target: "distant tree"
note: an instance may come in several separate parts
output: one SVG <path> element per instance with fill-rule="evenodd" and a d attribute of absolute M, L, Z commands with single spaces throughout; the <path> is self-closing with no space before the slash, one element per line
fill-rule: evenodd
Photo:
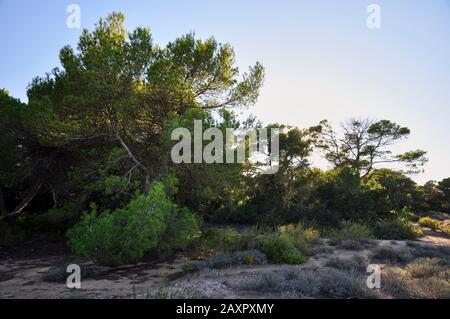
<path fill-rule="evenodd" d="M 421 150 L 410 151 L 402 154 L 393 155 L 390 147 L 394 144 L 404 139 L 410 134 L 410 130 L 388 120 L 373 121 L 368 119 L 360 120 L 352 119 L 342 124 L 343 136 L 339 136 L 325 120 L 321 122 L 323 127 L 321 140 L 317 145 L 324 150 L 326 159 L 336 167 L 350 166 L 358 172 L 361 177 L 365 177 L 377 166 L 381 164 L 396 163 L 402 163 L 406 165 L 408 173 L 416 173 L 421 171 L 423 166 L 427 161 L 425 151 Z"/>

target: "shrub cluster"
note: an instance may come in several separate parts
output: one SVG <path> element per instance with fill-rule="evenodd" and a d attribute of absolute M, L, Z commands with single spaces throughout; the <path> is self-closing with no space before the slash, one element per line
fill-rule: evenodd
<path fill-rule="evenodd" d="M 347 247 L 357 246 L 356 243 L 364 239 L 373 238 L 373 232 L 371 228 L 366 225 L 349 221 L 343 221 L 338 229 L 331 230 L 330 244 L 335 245 L 343 245 Z"/>
<path fill-rule="evenodd" d="M 405 239 L 412 240 L 423 235 L 422 230 L 418 227 L 414 226 L 412 223 L 405 219 L 397 218 L 393 218 L 395 219 L 390 219 L 377 223 L 375 227 L 375 234 L 377 238 L 384 239 L 388 239 L 401 240 Z"/>
<path fill-rule="evenodd" d="M 297 264 L 301 263 L 305 260 L 305 256 L 296 248 L 293 240 L 287 236 L 278 234 L 274 234 L 263 237 L 261 243 L 261 251 L 266 254 L 268 258 L 272 261 L 276 263 Z"/>
<path fill-rule="evenodd" d="M 139 195 L 124 208 L 117 209 L 113 211 L 105 211 L 98 215 L 94 204 L 91 211 L 84 216 L 81 221 L 67 232 L 69 246 L 77 254 L 95 257 L 99 263 L 107 265 L 117 265 L 135 262 L 141 258 L 150 251 L 156 249 L 167 252 L 184 247 L 188 244 L 188 239 L 198 231 L 198 222 L 194 214 L 184 209 L 179 208 L 167 198 L 162 183 L 153 183 L 148 195 Z"/>
<path fill-rule="evenodd" d="M 393 268 L 389 268 L 382 272 L 382 292 L 393 298 L 408 298 L 431 299 L 446 299 L 450 298 L 450 272 L 448 271 L 450 264 L 450 259 L 446 258 L 419 258 L 408 262 L 403 269 Z"/>
<path fill-rule="evenodd" d="M 320 235 L 319 231 L 311 227 L 307 228 L 300 223 L 296 225 L 292 224 L 281 226 L 275 229 L 271 228 L 267 229 L 258 228 L 246 230 L 241 232 L 231 228 L 208 228 L 204 230 L 198 243 L 201 248 L 221 252 L 235 253 L 239 254 L 243 251 L 251 251 L 258 250 L 264 253 L 268 260 L 275 263 L 280 263 L 297 264 L 303 262 L 306 256 L 312 255 L 312 246 L 320 240 Z M 224 258 L 224 254 L 219 254 L 220 258 Z"/>
<path fill-rule="evenodd" d="M 286 298 L 367 298 L 372 297 L 373 293 L 366 287 L 365 278 L 361 273 L 325 267 L 315 271 L 306 269 L 292 270 L 288 270 L 276 272 L 266 272 L 255 275 L 245 279 L 237 285 L 239 289 L 250 291 L 268 291 L 280 293 Z"/>

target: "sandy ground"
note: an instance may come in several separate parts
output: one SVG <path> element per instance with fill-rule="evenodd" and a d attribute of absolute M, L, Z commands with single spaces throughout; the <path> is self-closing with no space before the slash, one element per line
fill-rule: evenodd
<path fill-rule="evenodd" d="M 185 255 L 179 254 L 168 260 L 160 259 L 156 256 L 148 256 L 141 262 L 135 265 L 123 266 L 118 268 L 98 267 L 91 260 L 74 257 L 68 250 L 63 242 L 59 241 L 49 243 L 43 238 L 6 251 L 0 251 L 0 298 L 133 298 L 164 297 L 233 298 L 266 298 L 275 297 L 268 292 L 258 295 L 254 293 L 241 291 L 235 287 L 244 277 L 257 273 L 272 271 L 276 272 L 286 269 L 322 267 L 329 259 L 337 257 L 342 258 L 354 258 L 356 253 L 363 257 L 368 254 L 370 250 L 352 251 L 337 249 L 324 245 L 324 252 L 317 254 L 301 265 L 268 265 L 242 266 L 219 270 L 203 271 L 185 275 L 182 271 L 182 267 L 189 258 Z M 82 283 L 81 289 L 67 289 L 64 270 L 68 264 L 79 264 L 82 270 Z M 437 245 L 450 247 L 450 238 L 426 229 L 425 236 L 419 241 L 426 245 Z M 388 245 L 407 246 L 406 241 L 372 241 L 377 245 Z"/>
<path fill-rule="evenodd" d="M 10 251 L 0 253 L 0 298 L 133 298 L 149 291 L 157 291 L 166 282 L 169 275 L 181 271 L 187 257 L 178 255 L 168 260 L 159 260 L 154 256 L 147 256 L 141 263 L 116 268 L 100 267 L 95 265 L 91 260 L 75 257 L 71 254 L 62 242 L 49 244 L 39 240 L 29 244 L 32 248 L 27 247 L 27 243 Z M 64 272 L 68 264 L 78 264 L 82 271 L 82 278 L 81 289 L 68 289 L 64 277 Z M 83 270 L 89 270 L 88 276 L 83 278 Z"/>

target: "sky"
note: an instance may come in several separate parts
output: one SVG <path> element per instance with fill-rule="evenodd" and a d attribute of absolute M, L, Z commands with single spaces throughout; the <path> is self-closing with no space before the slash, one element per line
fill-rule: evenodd
<path fill-rule="evenodd" d="M 429 161 L 423 174 L 412 176 L 419 184 L 429 180 L 440 180 L 450 175 L 450 0 L 406 0 L 386 1 L 376 0 L 316 1 L 286 0 L 229 0 L 225 1 L 201 0 L 141 0 L 94 0 L 88 1 L 66 0 L 0 0 L 0 27 L 2 34 L 0 45 L 0 88 L 6 88 L 11 95 L 26 101 L 26 87 L 34 77 L 41 76 L 59 66 L 58 52 L 66 44 L 75 46 L 83 27 L 92 30 L 98 19 L 114 11 L 122 11 L 126 17 L 125 25 L 130 30 L 140 25 L 151 28 L 156 44 L 164 45 L 181 35 L 192 32 L 202 39 L 213 36 L 221 43 L 229 42 L 235 49 L 238 65 L 242 72 L 259 60 L 266 68 L 266 79 L 258 102 L 248 110 L 265 123 L 286 123 L 304 128 L 315 124 L 326 118 L 335 126 L 350 118 L 388 119 L 410 128 L 411 136 L 394 150 L 399 152 L 415 149 L 427 149 Z M 81 28 L 68 28 L 66 22 L 69 15 L 66 8 L 71 4 L 78 4 L 81 10 Z M 366 22 L 369 15 L 366 8 L 371 4 L 379 4 L 381 24 L 379 29 L 368 28 Z"/>

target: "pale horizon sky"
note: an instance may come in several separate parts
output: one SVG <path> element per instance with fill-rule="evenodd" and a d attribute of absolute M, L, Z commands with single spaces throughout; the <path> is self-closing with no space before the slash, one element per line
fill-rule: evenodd
<path fill-rule="evenodd" d="M 423 149 L 428 151 L 429 162 L 425 165 L 425 173 L 413 177 L 418 183 L 450 177 L 450 66 L 450 0 L 423 1 L 419 0 L 376 1 L 352 0 L 345 1 L 247 0 L 210 1 L 204 0 L 178 1 L 100 0 L 93 1 L 59 0 L 32 1 L 18 0 L 0 0 L 0 25 L 2 32 L 0 67 L 0 87 L 8 90 L 11 95 L 26 102 L 26 88 L 34 76 L 42 76 L 59 65 L 58 52 L 65 44 L 75 46 L 83 27 L 91 30 L 99 19 L 116 10 L 125 13 L 127 29 L 131 30 L 137 26 L 146 26 L 151 29 L 156 43 L 163 45 L 181 35 L 193 31 L 202 39 L 213 35 L 220 43 L 229 42 L 235 49 L 238 64 L 242 72 L 259 60 L 266 69 L 266 80 L 257 104 L 249 110 L 265 123 L 287 123 L 301 128 L 317 124 L 323 118 L 336 125 L 351 117 L 361 118 L 388 119 L 411 128 L 411 137 L 395 150 Z M 374 3 L 381 7 L 381 29 L 370 29 L 366 27 L 367 6 Z M 66 27 L 67 6 L 73 3 L 81 7 L 81 29 L 70 29 Z"/>

